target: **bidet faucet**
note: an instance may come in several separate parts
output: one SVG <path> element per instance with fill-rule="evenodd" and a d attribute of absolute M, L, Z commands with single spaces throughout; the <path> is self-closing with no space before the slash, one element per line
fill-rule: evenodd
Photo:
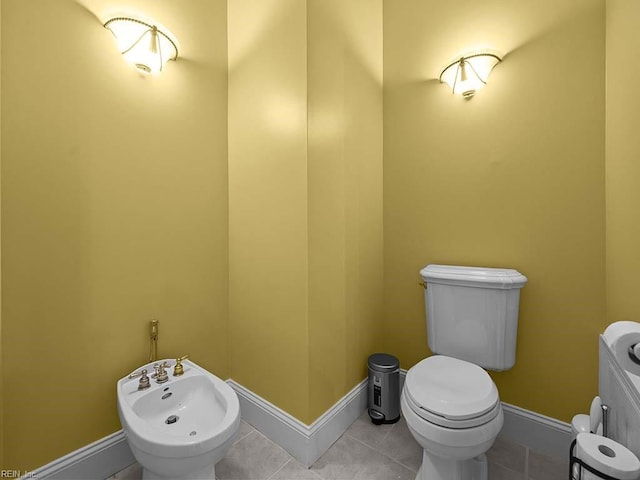
<path fill-rule="evenodd" d="M 140 379 L 138 385 L 138 390 L 143 390 L 150 387 L 150 383 L 149 378 L 147 374 L 147 370 L 143 368 L 140 372 L 136 372 L 129 375 L 128 378 L 131 379 L 135 378 L 140 377 Z"/>
<path fill-rule="evenodd" d="M 155 372 L 152 376 L 158 384 L 167 382 L 169 378 L 167 373 L 165 369 L 170 367 L 170 363 L 166 362 L 161 363 L 157 363 L 153 365 Z"/>
<path fill-rule="evenodd" d="M 184 370 L 183 366 L 181 362 L 186 359 L 189 358 L 189 355 L 185 355 L 176 359 L 176 363 L 174 367 L 173 376 L 180 376 L 184 374 Z"/>

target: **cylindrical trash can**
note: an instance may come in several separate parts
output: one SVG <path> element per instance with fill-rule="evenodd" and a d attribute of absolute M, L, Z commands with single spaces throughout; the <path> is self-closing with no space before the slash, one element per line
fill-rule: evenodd
<path fill-rule="evenodd" d="M 369 356 L 368 361 L 368 412 L 373 424 L 394 423 L 398 421 L 400 416 L 399 365 L 398 359 L 392 355 L 381 353 L 376 353 Z"/>

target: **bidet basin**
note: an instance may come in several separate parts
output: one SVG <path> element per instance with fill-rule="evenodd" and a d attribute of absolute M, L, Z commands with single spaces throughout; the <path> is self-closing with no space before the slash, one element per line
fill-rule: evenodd
<path fill-rule="evenodd" d="M 134 456 L 143 467 L 143 478 L 213 478 L 213 467 L 227 451 L 239 426 L 240 417 L 239 404 L 236 394 L 225 382 L 193 362 L 184 360 L 184 374 L 178 377 L 170 375 L 167 382 L 158 385 L 152 378 L 150 388 L 138 391 L 138 381 L 125 376 L 117 383 L 118 410 L 122 426 Z M 139 368 L 154 369 L 150 364 Z M 176 361 L 164 360 L 168 362 L 173 366 Z"/>
<path fill-rule="evenodd" d="M 150 433 L 156 430 L 160 433 L 165 433 L 170 436 L 179 438 L 186 436 L 193 437 L 210 435 L 220 426 L 225 415 L 225 399 L 217 392 L 213 383 L 203 375 L 199 375 L 180 379 L 138 396 L 136 391 L 127 395 L 127 400 L 133 400 L 131 406 L 133 412 L 143 421 L 147 423 Z"/>

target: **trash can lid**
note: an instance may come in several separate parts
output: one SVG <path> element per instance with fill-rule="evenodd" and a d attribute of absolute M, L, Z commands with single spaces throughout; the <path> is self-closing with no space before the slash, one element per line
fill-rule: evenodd
<path fill-rule="evenodd" d="M 368 367 L 374 371 L 383 372 L 391 372 L 395 370 L 399 369 L 399 363 L 398 359 L 394 356 L 389 354 L 383 353 L 376 353 L 369 356 L 368 363 Z"/>

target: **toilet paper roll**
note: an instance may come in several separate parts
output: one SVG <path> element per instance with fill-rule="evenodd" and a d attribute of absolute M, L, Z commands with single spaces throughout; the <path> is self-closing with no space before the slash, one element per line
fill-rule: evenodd
<path fill-rule="evenodd" d="M 631 321 L 619 321 L 611 324 L 606 328 L 603 334 L 608 345 L 612 345 L 615 340 L 625 333 L 636 332 L 640 331 L 640 323 Z"/>
<path fill-rule="evenodd" d="M 629 321 L 620 321 L 612 324 L 606 329 L 603 335 L 607 344 L 608 344 L 621 367 L 629 372 L 640 375 L 640 365 L 631 360 L 628 348 L 640 343 L 640 323 Z"/>
<path fill-rule="evenodd" d="M 640 474 L 640 461 L 632 452 L 622 445 L 608 438 L 589 433 L 579 433 L 576 439 L 576 456 L 586 464 L 598 471 L 615 478 L 622 480 L 636 480 Z M 599 477 L 585 470 L 583 470 L 582 480 L 597 480 Z"/>

